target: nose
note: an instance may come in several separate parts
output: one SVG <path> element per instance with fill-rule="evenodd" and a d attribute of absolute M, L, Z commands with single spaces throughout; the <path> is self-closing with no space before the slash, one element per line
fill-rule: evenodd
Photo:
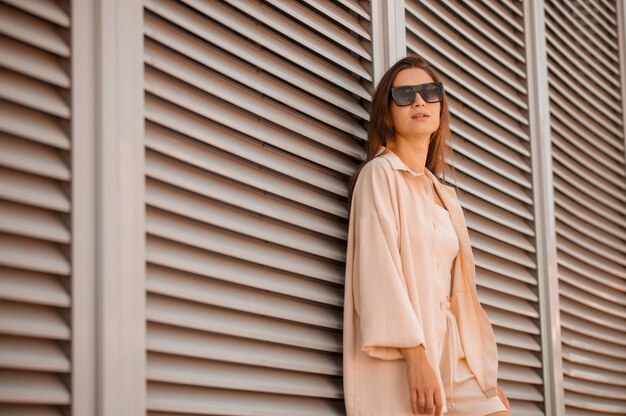
<path fill-rule="evenodd" d="M 418 91 L 416 91 L 415 94 L 413 105 L 420 105 L 420 106 L 427 103 Z"/>

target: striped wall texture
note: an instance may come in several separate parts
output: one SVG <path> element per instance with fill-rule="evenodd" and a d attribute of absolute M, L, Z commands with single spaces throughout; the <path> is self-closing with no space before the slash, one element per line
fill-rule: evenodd
<path fill-rule="evenodd" d="M 363 158 L 372 93 L 384 70 L 407 53 L 427 58 L 442 77 L 450 102 L 454 174 L 445 179 L 458 187 L 475 255 L 479 297 L 495 329 L 499 356 L 499 381 L 516 416 L 626 415 L 626 13 L 623 0 L 461 1 L 389 0 L 42 0 L 38 1 L 0 0 L 0 415 L 342 415 L 342 312 L 347 222 L 347 180 Z"/>

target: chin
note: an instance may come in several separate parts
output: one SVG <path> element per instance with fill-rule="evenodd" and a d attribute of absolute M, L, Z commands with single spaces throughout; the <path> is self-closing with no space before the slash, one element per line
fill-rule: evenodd
<path fill-rule="evenodd" d="M 421 128 L 423 129 L 412 129 L 407 132 L 407 136 L 413 136 L 417 135 L 422 136 L 429 136 L 433 134 L 436 130 L 425 128 Z"/>

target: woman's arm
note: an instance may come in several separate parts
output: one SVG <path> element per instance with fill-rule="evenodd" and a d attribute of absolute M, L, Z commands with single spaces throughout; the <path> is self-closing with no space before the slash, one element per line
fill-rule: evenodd
<path fill-rule="evenodd" d="M 422 326 L 418 320 L 408 294 L 402 268 L 399 246 L 399 237 L 392 202 L 395 197 L 391 188 L 389 174 L 379 163 L 363 168 L 355 185 L 351 210 L 353 238 L 349 243 L 349 249 L 353 250 L 352 272 L 354 307 L 358 316 L 361 339 L 360 349 L 373 357 L 390 360 L 404 358 L 399 348 L 412 348 L 425 343 Z"/>

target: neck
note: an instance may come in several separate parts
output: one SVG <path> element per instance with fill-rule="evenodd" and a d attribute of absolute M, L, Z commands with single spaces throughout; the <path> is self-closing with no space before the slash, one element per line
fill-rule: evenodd
<path fill-rule="evenodd" d="M 388 148 L 393 152 L 412 170 L 419 173 L 424 173 L 425 164 L 428 154 L 429 138 L 414 140 L 408 140 L 400 136 L 397 136 L 394 143 Z"/>

